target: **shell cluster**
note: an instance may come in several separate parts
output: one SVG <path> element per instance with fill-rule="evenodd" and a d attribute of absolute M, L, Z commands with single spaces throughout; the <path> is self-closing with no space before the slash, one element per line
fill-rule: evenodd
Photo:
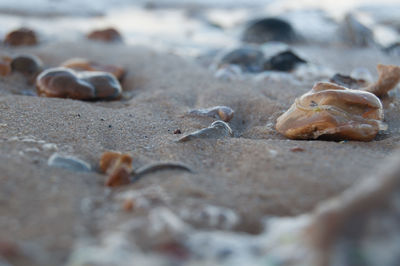
<path fill-rule="evenodd" d="M 348 140 L 371 141 L 377 134 L 380 130 L 384 129 L 383 120 L 383 110 L 381 102 L 374 94 L 364 91 L 348 89 L 338 85 L 330 83 L 325 83 L 319 82 L 310 91 L 295 100 L 295 103 L 282 115 L 277 120 L 276 127 L 277 131 L 291 139 L 316 139 L 321 137 L 334 140 Z"/>

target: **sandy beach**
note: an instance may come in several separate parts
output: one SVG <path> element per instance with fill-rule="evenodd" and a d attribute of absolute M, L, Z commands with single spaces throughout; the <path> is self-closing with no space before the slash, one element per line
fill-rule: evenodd
<path fill-rule="evenodd" d="M 256 249 L 268 230 L 267 219 L 298 220 L 300 215 L 313 212 L 323 201 L 339 196 L 348 188 L 360 185 L 373 173 L 378 178 L 382 168 L 399 146 L 400 132 L 400 105 L 397 88 L 383 103 L 387 131 L 381 131 L 372 142 L 309 140 L 289 140 L 275 130 L 276 119 L 289 108 L 296 98 L 309 91 L 316 82 L 328 81 L 330 72 L 348 74 L 356 67 L 366 67 L 377 80 L 376 64 L 400 65 L 400 58 L 389 55 L 374 47 L 365 48 L 311 44 L 293 44 L 293 49 L 315 67 L 299 68 L 291 73 L 278 75 L 266 73 L 229 80 L 218 79 L 211 70 L 204 67 L 196 60 L 174 53 L 137 45 L 99 43 L 82 39 L 78 43 L 71 41 L 47 41 L 31 47 L 1 47 L 2 55 L 30 54 L 39 57 L 46 68 L 56 67 L 70 58 L 81 57 L 98 62 L 123 66 L 126 73 L 122 83 L 123 97 L 114 101 L 86 101 L 36 96 L 36 88 L 20 72 L 0 77 L 0 242 L 0 265 L 276 265 L 253 260 L 237 251 L 248 245 L 257 258 L 269 255 Z M 119 151 L 132 155 L 134 169 L 157 162 L 176 162 L 188 166 L 192 172 L 171 169 L 147 174 L 134 184 L 113 188 L 104 186 L 107 176 L 99 171 L 100 155 L 106 151 Z M 187 115 L 188 110 L 220 105 L 228 106 L 236 112 L 229 124 L 233 131 L 233 137 L 218 139 L 197 139 L 182 143 L 176 142 L 181 136 L 209 126 L 216 118 Z M 77 158 L 91 165 L 91 171 L 85 172 L 49 166 L 48 161 L 54 153 Z M 132 207 L 127 210 L 126 201 L 131 201 Z M 215 253 L 207 252 L 207 244 Z M 290 265 L 300 265 L 293 259 Z M 319 71 L 322 65 L 328 72 Z M 285 257 L 281 252 L 276 257 Z"/>

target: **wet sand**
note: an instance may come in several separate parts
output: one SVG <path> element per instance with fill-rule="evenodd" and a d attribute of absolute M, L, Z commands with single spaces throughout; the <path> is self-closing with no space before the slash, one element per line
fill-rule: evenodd
<path fill-rule="evenodd" d="M 7 259 L 19 265 L 27 265 L 25 259 L 37 265 L 61 265 L 66 263 L 76 243 L 84 240 L 97 242 L 104 233 L 116 231 L 126 222 L 142 221 L 157 207 L 162 206 L 170 210 L 198 231 L 219 229 L 256 234 L 262 232 L 262 218 L 273 216 L 292 216 L 311 211 L 321 202 L 340 193 L 352 185 L 358 184 L 392 154 L 400 138 L 400 102 L 397 97 L 385 104 L 385 121 L 389 126 L 388 130 L 379 134 L 373 142 L 292 141 L 278 134 L 274 128 L 275 118 L 291 105 L 294 99 L 309 90 L 318 79 L 310 77 L 296 82 L 289 80 L 247 80 L 219 81 L 213 74 L 196 63 L 173 54 L 158 53 L 142 47 L 81 42 L 83 43 L 50 43 L 31 48 L 3 49 L 7 53 L 31 53 L 41 58 L 47 67 L 55 66 L 72 57 L 83 57 L 100 62 L 113 63 L 124 66 L 127 74 L 123 83 L 125 98 L 119 101 L 105 102 L 93 102 L 19 95 L 34 90 L 20 74 L 0 78 L 0 170 L 0 241 L 12 241 L 22 246 L 22 252 L 28 254 Z M 97 172 L 100 154 L 108 149 L 132 154 L 134 168 L 158 161 L 171 161 L 183 163 L 192 169 L 193 173 L 174 170 L 156 172 L 145 176 L 137 183 L 119 188 L 111 189 L 104 186 L 106 176 Z M 299 46 L 295 48 L 304 54 L 310 62 L 322 64 L 342 73 L 348 73 L 355 67 L 366 67 L 377 76 L 375 68 L 378 63 L 399 64 L 399 60 L 372 49 Z M 235 137 L 217 140 L 205 139 L 179 143 L 174 142 L 181 136 L 173 133 L 178 128 L 184 134 L 209 126 L 214 118 L 195 117 L 184 115 L 189 109 L 210 107 L 217 105 L 227 105 L 236 111 L 231 124 Z M 55 152 L 75 156 L 91 164 L 94 170 L 88 173 L 76 172 L 47 166 L 47 160 Z M 182 214 L 183 210 L 192 214 L 201 211 L 206 206 L 215 206 L 221 210 L 229 209 L 238 219 L 224 218 L 215 223 L 206 219 L 192 219 Z M 121 195 L 126 192 L 144 191 L 154 189 L 145 197 L 149 204 L 126 213 L 122 208 Z M 146 252 L 154 252 L 158 241 L 142 234 L 150 223 L 138 231 L 129 231 L 130 241 Z M 292 152 L 295 147 L 304 148 L 303 152 Z"/>

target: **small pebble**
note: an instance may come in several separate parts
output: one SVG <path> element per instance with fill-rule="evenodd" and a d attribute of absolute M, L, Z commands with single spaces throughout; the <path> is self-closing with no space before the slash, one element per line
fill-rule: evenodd
<path fill-rule="evenodd" d="M 69 170 L 76 171 L 80 171 L 87 172 L 91 171 L 91 166 L 87 163 L 83 161 L 72 156 L 64 156 L 57 153 L 55 153 L 49 158 L 48 163 L 48 165 L 52 167 L 64 168 Z"/>
<path fill-rule="evenodd" d="M 82 100 L 112 100 L 120 98 L 122 93 L 122 89 L 117 79 L 109 73 L 103 72 L 87 72 L 89 71 L 78 72 L 65 68 L 52 68 L 42 72 L 37 78 L 36 83 L 37 91 L 39 96 L 49 97 L 68 98 Z"/>
<path fill-rule="evenodd" d="M 226 106 L 214 106 L 216 107 L 212 107 L 204 109 L 197 109 L 189 111 L 190 116 L 191 115 L 206 116 L 216 118 L 221 120 L 225 122 L 228 122 L 233 118 L 234 112 L 230 107 Z"/>
<path fill-rule="evenodd" d="M 12 59 L 9 57 L 5 56 L 1 56 L 0 59 L 0 76 L 6 76 L 10 74 L 11 72 L 11 67 L 10 63 Z"/>
<path fill-rule="evenodd" d="M 182 134 L 181 130 L 179 129 L 175 129 L 177 130 L 174 130 L 173 134 Z"/>
<path fill-rule="evenodd" d="M 242 41 L 250 43 L 254 43 L 259 44 L 266 43 L 272 41 L 276 41 L 281 42 L 290 43 L 296 40 L 296 34 L 293 28 L 290 23 L 282 19 L 278 18 L 264 18 L 251 21 L 244 31 L 242 37 Z"/>
<path fill-rule="evenodd" d="M 134 203 L 133 199 L 126 199 L 123 204 L 123 208 L 126 212 L 130 212 L 133 211 L 134 207 Z"/>
<path fill-rule="evenodd" d="M 4 43 L 11 46 L 27 46 L 36 45 L 37 43 L 37 38 L 35 33 L 33 30 L 26 28 L 21 28 L 16 30 L 15 30 L 8 33 L 5 38 Z"/>
<path fill-rule="evenodd" d="M 277 120 L 276 127 L 277 131 L 291 139 L 315 139 L 322 137 L 332 140 L 348 140 L 369 141 L 373 140 L 379 131 L 385 129 L 383 122 L 383 108 L 381 102 L 374 94 L 364 91 L 348 89 L 332 83 L 327 83 L 319 82 L 308 92 L 295 100 L 295 103 L 283 114 Z"/>
<path fill-rule="evenodd" d="M 33 55 L 19 55 L 15 57 L 14 57 L 11 62 L 11 68 L 13 72 L 19 72 L 27 76 L 33 76 L 37 74 L 42 71 L 43 67 L 43 64 L 39 58 Z"/>
<path fill-rule="evenodd" d="M 294 147 L 290 149 L 290 151 L 295 152 L 303 152 L 306 150 L 304 148 L 298 147 Z"/>
<path fill-rule="evenodd" d="M 179 139 L 178 142 L 185 142 L 194 139 L 200 139 L 198 138 L 207 139 L 216 139 L 228 137 L 232 137 L 233 136 L 233 132 L 229 125 L 223 121 L 219 120 L 214 122 L 210 125 L 210 126 L 194 132 L 188 135 L 186 135 Z"/>
<path fill-rule="evenodd" d="M 72 69 L 78 71 L 96 71 L 107 72 L 113 74 L 118 80 L 122 80 L 123 76 L 124 76 L 125 72 L 123 68 L 115 65 L 108 65 L 102 64 L 95 62 L 82 58 L 73 58 L 68 60 L 61 64 L 62 67 L 64 67 Z"/>
<path fill-rule="evenodd" d="M 286 50 L 286 51 L 281 52 L 270 58 L 264 62 L 263 69 L 266 70 L 287 71 L 292 71 L 298 64 L 302 64 L 307 63 L 304 59 L 301 58 L 291 51 L 290 50 Z"/>
<path fill-rule="evenodd" d="M 87 34 L 87 38 L 93 40 L 107 42 L 120 42 L 122 41 L 122 37 L 121 35 L 116 29 L 112 28 L 107 28 L 105 29 L 95 30 Z"/>

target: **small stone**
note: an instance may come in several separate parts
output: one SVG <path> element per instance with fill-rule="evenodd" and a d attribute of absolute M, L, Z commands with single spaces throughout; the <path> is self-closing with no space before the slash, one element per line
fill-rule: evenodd
<path fill-rule="evenodd" d="M 372 84 L 365 90 L 374 94 L 379 97 L 383 97 L 386 96 L 389 91 L 395 88 L 400 81 L 400 66 L 390 65 L 386 65 L 378 64 L 377 68 L 379 76 L 379 77 L 378 81 L 373 84 Z"/>
<path fill-rule="evenodd" d="M 87 34 L 87 38 L 93 40 L 101 41 L 106 42 L 120 42 L 122 41 L 122 37 L 121 35 L 116 29 L 112 28 L 107 28 L 105 29 L 95 30 Z"/>
<path fill-rule="evenodd" d="M 43 67 L 43 64 L 39 58 L 33 55 L 19 55 L 15 57 L 14 57 L 11 62 L 11 68 L 13 72 L 19 72 L 27 76 L 33 76 L 37 74 L 42 71 Z"/>
<path fill-rule="evenodd" d="M 176 131 L 175 129 L 173 133 L 176 134 L 182 134 L 181 130 L 180 129 L 176 129 Z"/>
<path fill-rule="evenodd" d="M 122 93 L 122 89 L 117 79 L 109 73 L 103 72 L 90 72 L 88 71 L 76 72 L 70 69 L 64 68 L 51 68 L 41 73 L 36 80 L 36 85 L 39 96 L 49 97 L 68 98 L 82 100 L 112 100 L 120 98 Z"/>
<path fill-rule="evenodd" d="M 319 82 L 310 91 L 295 100 L 295 103 L 282 115 L 277 120 L 276 127 L 277 131 L 291 139 L 316 139 L 320 137 L 326 138 L 332 140 L 348 140 L 369 141 L 373 140 L 379 131 L 384 129 L 383 118 L 383 108 L 379 99 L 373 94 L 368 92 L 357 90 L 353 90 L 330 83 Z"/>
<path fill-rule="evenodd" d="M 131 183 L 130 177 L 133 172 L 132 164 L 133 158 L 128 154 L 124 154 L 117 152 L 108 151 L 103 153 L 100 159 L 100 168 L 102 172 L 107 174 L 108 178 L 106 182 L 106 186 L 112 187 L 126 185 Z"/>
<path fill-rule="evenodd" d="M 194 132 L 188 135 L 186 135 L 179 139 L 178 142 L 185 142 L 194 139 L 200 139 L 198 138 L 207 139 L 216 139 L 228 137 L 232 137 L 233 136 L 233 132 L 229 125 L 223 121 L 219 120 L 214 122 L 210 125 L 210 126 Z"/>
<path fill-rule="evenodd" d="M 277 54 L 264 62 L 263 69 L 266 70 L 287 71 L 292 71 L 298 64 L 302 64 L 307 63 L 306 61 L 295 54 L 291 51 L 290 50 L 286 50 Z"/>
<path fill-rule="evenodd" d="M 227 65 L 235 65 L 239 67 L 244 72 L 259 72 L 262 70 L 262 66 L 264 61 L 264 56 L 263 52 L 259 49 L 255 47 L 251 46 L 246 46 L 238 48 L 223 54 L 218 60 L 216 64 L 218 69 L 226 66 Z"/>
<path fill-rule="evenodd" d="M 107 72 L 113 74 L 118 80 L 122 80 L 123 76 L 124 76 L 125 72 L 123 68 L 115 65 L 111 65 L 101 64 L 96 62 L 81 58 L 73 58 L 68 60 L 61 64 L 62 67 L 64 67 L 72 69 L 78 71 L 96 71 Z"/>
<path fill-rule="evenodd" d="M 304 148 L 298 147 L 294 147 L 290 149 L 290 151 L 295 152 L 303 152 L 306 150 Z"/>
<path fill-rule="evenodd" d="M 48 165 L 52 167 L 64 168 L 69 170 L 76 171 L 80 171 L 87 172 L 91 171 L 91 166 L 87 163 L 83 161 L 72 156 L 67 156 L 61 155 L 57 153 L 55 153 L 49 158 L 48 163 Z"/>
<path fill-rule="evenodd" d="M 130 212 L 133 211 L 134 207 L 134 203 L 133 199 L 126 199 L 123 204 L 123 208 L 126 212 Z"/>
<path fill-rule="evenodd" d="M 8 33 L 5 38 L 4 43 L 11 46 L 27 46 L 36 45 L 37 43 L 37 38 L 35 33 L 33 30 L 26 28 L 21 28 L 16 30 L 15 30 Z"/>
<path fill-rule="evenodd" d="M 225 122 L 229 122 L 233 117 L 234 113 L 233 109 L 227 106 L 214 106 L 216 107 L 212 107 L 204 109 L 197 109 L 189 111 L 189 114 L 192 115 L 204 116 L 213 117 L 221 120 Z"/>
<path fill-rule="evenodd" d="M 1 56 L 0 59 L 0 76 L 6 76 L 10 74 L 11 72 L 11 67 L 10 63 L 12 59 L 9 57 L 5 56 Z"/>
<path fill-rule="evenodd" d="M 242 41 L 250 43 L 254 43 L 259 44 L 266 43 L 272 41 L 276 41 L 281 42 L 290 43 L 296 40 L 296 34 L 292 26 L 286 21 L 282 19 L 278 18 L 264 18 L 251 21 L 244 31 L 242 37 Z"/>

